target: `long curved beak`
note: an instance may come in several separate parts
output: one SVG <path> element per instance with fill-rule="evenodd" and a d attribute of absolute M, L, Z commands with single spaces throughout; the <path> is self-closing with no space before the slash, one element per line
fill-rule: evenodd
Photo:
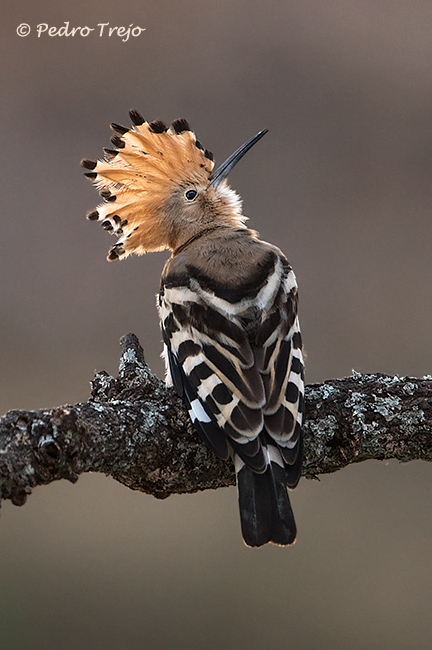
<path fill-rule="evenodd" d="M 239 161 L 252 147 L 255 144 L 268 132 L 268 129 L 264 129 L 258 133 L 258 134 L 251 138 L 238 149 L 223 163 L 214 171 L 210 174 L 210 182 L 209 186 L 217 186 L 226 178 L 228 174 Z"/>

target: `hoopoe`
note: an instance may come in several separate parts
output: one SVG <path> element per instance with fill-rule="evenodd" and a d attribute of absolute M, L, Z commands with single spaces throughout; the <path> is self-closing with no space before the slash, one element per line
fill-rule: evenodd
<path fill-rule="evenodd" d="M 256 231 L 247 228 L 241 209 L 241 199 L 227 184 L 227 175 L 248 150 L 266 134 L 266 129 L 250 139 L 214 171 L 213 155 L 202 146 L 184 119 L 177 119 L 168 128 L 161 120 L 148 123 L 133 109 L 129 114 L 134 126 L 130 129 L 112 123 L 114 149 L 104 149 L 104 160 L 83 160 L 81 164 L 89 171 L 86 176 L 94 182 L 105 202 L 86 216 L 120 238 L 109 251 L 108 260 L 122 259 L 130 254 L 170 249 L 172 253 L 164 268 L 157 298 L 163 339 L 168 386 L 173 386 L 186 403 L 191 419 L 205 444 L 221 459 L 234 455 L 242 532 L 245 544 L 256 547 L 270 542 L 287 546 L 295 541 L 296 527 L 287 489 L 296 487 L 301 474 L 303 454 L 302 424 L 304 399 L 302 343 L 297 312 L 298 300 L 296 278 L 283 253 L 276 247 L 259 239 Z"/>

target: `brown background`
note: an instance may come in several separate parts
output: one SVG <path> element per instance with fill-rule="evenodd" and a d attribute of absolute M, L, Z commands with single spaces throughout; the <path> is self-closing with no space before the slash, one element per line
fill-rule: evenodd
<path fill-rule="evenodd" d="M 112 238 L 83 216 L 98 203 L 97 194 L 82 176 L 79 159 L 97 157 L 109 143 L 109 122 L 128 123 L 127 110 L 136 107 L 148 120 L 185 117 L 219 163 L 255 132 L 268 127 L 269 133 L 231 174 L 231 184 L 241 193 L 251 226 L 284 250 L 296 270 L 301 292 L 301 323 L 308 354 L 307 382 L 349 375 L 351 370 L 421 376 L 432 372 L 431 336 L 432 8 L 430 1 L 261 0 L 76 2 L 71 7 L 52 1 L 2 0 L 1 37 L 2 189 L 0 353 L 1 365 L 0 409 L 46 407 L 86 400 L 94 370 L 117 371 L 120 336 L 132 330 L 141 338 L 149 365 L 162 376 L 161 347 L 154 297 L 166 252 L 109 264 L 104 260 Z M 312 482 L 303 480 L 292 497 L 300 533 L 295 548 L 248 550 L 241 542 L 234 488 L 159 501 L 132 491 L 100 475 L 83 476 L 74 487 L 66 482 L 37 489 L 22 510 L 5 503 L 0 523 L 0 645 L 3 650 L 159 650 L 208 649 L 385 650 L 430 649 L 432 636 L 431 468 L 426 465 L 370 462 Z M 66 20 L 71 26 L 140 25 L 147 31 L 125 43 L 115 36 L 36 37 L 38 22 L 61 27 Z M 19 38 L 15 28 L 24 21 L 33 28 L 29 37 Z"/>

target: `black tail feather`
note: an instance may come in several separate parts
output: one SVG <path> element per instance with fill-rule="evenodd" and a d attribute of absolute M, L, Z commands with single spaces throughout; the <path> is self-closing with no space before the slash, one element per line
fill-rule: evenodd
<path fill-rule="evenodd" d="M 237 475 L 237 483 L 242 533 L 245 543 L 249 546 L 258 547 L 270 542 L 280 545 L 291 545 L 296 539 L 296 526 L 286 486 L 286 478 L 285 469 L 276 463 L 272 461 L 264 474 L 258 474 L 243 464 Z"/>

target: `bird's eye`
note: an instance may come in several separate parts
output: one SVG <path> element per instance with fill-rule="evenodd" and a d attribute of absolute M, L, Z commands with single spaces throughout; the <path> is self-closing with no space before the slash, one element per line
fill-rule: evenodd
<path fill-rule="evenodd" d="M 193 189 L 186 191 L 185 195 L 188 201 L 192 201 L 197 195 L 197 191 Z"/>

